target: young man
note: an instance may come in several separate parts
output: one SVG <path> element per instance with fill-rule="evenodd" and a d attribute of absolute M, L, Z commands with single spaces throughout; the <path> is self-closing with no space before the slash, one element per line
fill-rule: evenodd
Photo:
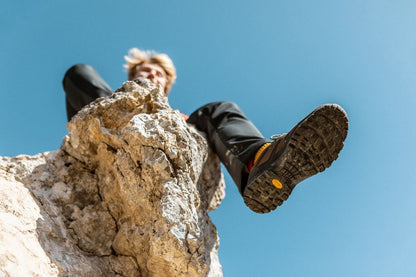
<path fill-rule="evenodd" d="M 206 133 L 209 143 L 227 169 L 236 184 L 248 207 L 258 213 L 266 213 L 275 209 L 287 199 L 296 185 L 303 180 L 325 170 L 337 157 L 343 146 L 348 130 L 348 119 L 346 113 L 340 106 L 333 104 L 324 105 L 319 107 L 297 124 L 289 133 L 271 137 L 272 141 L 265 139 L 257 129 L 244 115 L 237 105 L 231 102 L 215 102 L 202 106 L 189 116 L 187 122 L 196 126 L 198 130 Z M 67 71 L 63 80 L 63 86 L 66 93 L 66 104 L 68 121 L 83 107 L 97 98 L 108 96 L 112 92 L 110 88 L 94 69 L 90 65 L 77 64 Z M 146 78 L 161 86 L 167 96 L 176 78 L 176 72 L 173 62 L 166 54 L 154 54 L 133 48 L 125 58 L 127 62 L 128 79 L 133 80 L 139 77 Z"/>

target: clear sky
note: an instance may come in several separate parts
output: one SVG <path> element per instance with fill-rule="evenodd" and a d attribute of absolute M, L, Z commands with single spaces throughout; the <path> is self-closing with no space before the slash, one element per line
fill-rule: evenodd
<path fill-rule="evenodd" d="M 338 103 L 347 110 L 350 120 L 350 132 L 339 158 L 330 169 L 298 185 L 287 202 L 269 215 L 258 215 L 246 208 L 231 179 L 227 175 L 227 195 L 219 209 L 211 213 L 220 237 L 220 259 L 226 277 L 263 276 L 416 276 L 416 60 L 416 2 L 412 0 L 275 0 L 253 1 L 242 0 L 182 1 L 128 1 L 92 0 L 52 1 L 4 0 L 0 12 L 0 156 L 13 156 L 24 153 L 31 154 L 58 149 L 67 131 L 64 98 L 61 81 L 66 69 L 76 62 L 88 63 L 94 66 L 114 90 L 127 78 L 122 66 L 123 56 L 131 46 L 152 49 L 169 54 L 177 65 L 178 77 L 170 95 L 171 106 L 189 114 L 198 107 L 211 101 L 230 100 L 236 102 L 266 137 L 288 131 L 301 119 L 317 106 L 324 103 Z"/>

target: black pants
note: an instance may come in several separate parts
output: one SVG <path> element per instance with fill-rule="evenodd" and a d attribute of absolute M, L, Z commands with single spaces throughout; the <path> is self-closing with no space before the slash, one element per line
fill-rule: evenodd
<path fill-rule="evenodd" d="M 86 105 L 98 98 L 108 96 L 112 91 L 108 85 L 101 77 L 98 73 L 92 66 L 84 64 L 77 64 L 70 68 L 66 73 L 63 80 L 63 87 L 66 94 L 66 108 L 68 121 L 80 110 Z"/>
<path fill-rule="evenodd" d="M 255 154 L 258 148 L 268 141 L 264 138 L 258 130 L 244 115 L 238 106 L 231 102 L 217 102 L 204 105 L 191 114 L 187 122 L 196 126 L 197 129 L 207 134 L 207 138 L 210 145 L 225 166 L 238 187 L 241 194 L 246 184 L 248 175 L 246 167 L 250 160 Z M 88 104 L 97 98 L 106 96 L 111 93 L 111 89 L 96 71 L 93 67 L 83 64 L 77 64 L 69 69 L 66 73 L 63 80 L 63 85 L 66 95 L 66 104 L 68 121 L 84 106 Z"/>

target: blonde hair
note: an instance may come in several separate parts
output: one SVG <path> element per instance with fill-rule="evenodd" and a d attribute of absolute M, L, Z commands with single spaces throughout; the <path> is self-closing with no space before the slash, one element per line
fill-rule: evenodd
<path fill-rule="evenodd" d="M 133 79 L 136 73 L 137 67 L 146 62 L 148 63 L 155 64 L 161 67 L 165 71 L 167 79 L 167 83 L 165 87 L 165 94 L 167 95 L 171 87 L 175 81 L 177 76 L 176 75 L 176 70 L 174 65 L 172 61 L 168 55 L 155 52 L 151 50 L 141 50 L 137 48 L 132 48 L 128 50 L 128 55 L 124 57 L 127 63 L 125 67 L 127 71 L 129 80 Z"/>

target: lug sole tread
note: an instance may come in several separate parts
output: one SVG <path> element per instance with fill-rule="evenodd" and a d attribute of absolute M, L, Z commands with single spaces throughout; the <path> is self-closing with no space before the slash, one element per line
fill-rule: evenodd
<path fill-rule="evenodd" d="M 264 171 L 254 180 L 246 186 L 243 196 L 245 204 L 256 213 L 267 213 L 275 209 L 286 201 L 297 184 L 305 179 L 325 170 L 338 158 L 339 153 L 343 147 L 348 129 L 348 120 L 344 111 L 337 105 L 325 105 L 311 113 L 302 123 L 297 126 L 285 147 L 286 148 L 282 154 L 284 161 L 272 163 L 269 169 Z M 272 184 L 273 179 L 279 180 L 283 186 L 279 189 Z"/>

